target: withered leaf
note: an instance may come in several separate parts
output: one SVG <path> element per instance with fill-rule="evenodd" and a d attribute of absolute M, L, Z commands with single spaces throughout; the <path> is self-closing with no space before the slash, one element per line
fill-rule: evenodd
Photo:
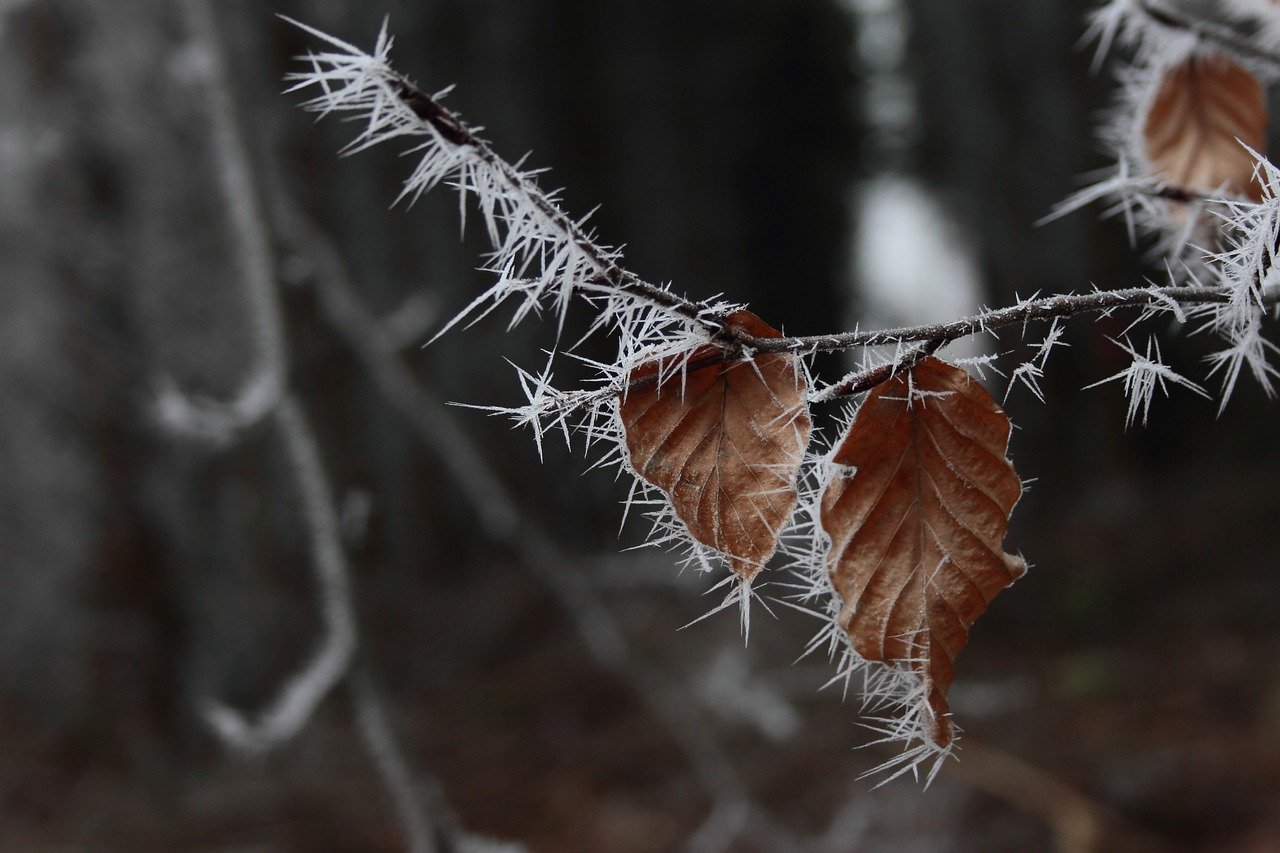
<path fill-rule="evenodd" d="M 826 568 L 843 605 L 838 620 L 862 658 L 911 668 L 922 681 L 931 717 L 930 737 L 937 746 L 946 747 L 953 738 L 947 694 L 953 680 L 954 658 L 968 640 L 968 630 L 997 594 L 1025 572 L 1025 562 L 1002 551 L 1009 515 L 1021 494 L 1021 482 L 1006 455 L 1011 426 L 1008 418 L 982 386 L 959 368 L 930 357 L 876 388 L 865 399 L 834 457 L 838 471 L 823 488 L 820 523 L 832 540 Z"/>
<path fill-rule="evenodd" d="M 620 403 L 620 415 L 631 466 L 644 480 L 662 490 L 693 539 L 727 556 L 732 570 L 747 582 L 753 579 L 775 552 L 779 536 L 797 504 L 796 479 L 812 427 L 807 408 L 807 382 L 795 355 L 768 353 L 742 360 L 724 361 L 722 349 L 708 344 L 684 356 L 647 362 L 631 371 L 628 389 Z M 733 312 L 726 324 L 758 337 L 777 337 L 781 335 L 749 311 Z"/>
<path fill-rule="evenodd" d="M 1261 198 L 1261 187 L 1253 175 L 1254 161 L 1241 142 L 1259 152 L 1264 149 L 1269 118 L 1263 88 L 1254 74 L 1224 55 L 1194 55 L 1165 70 L 1143 123 L 1142 138 L 1145 155 L 1152 172 L 1179 188 L 1203 193 L 1222 189 L 1257 200 Z"/>

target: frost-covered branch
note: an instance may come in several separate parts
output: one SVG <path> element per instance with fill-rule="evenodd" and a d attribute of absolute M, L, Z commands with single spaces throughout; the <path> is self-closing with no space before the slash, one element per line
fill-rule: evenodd
<path fill-rule="evenodd" d="M 922 341 L 924 345 L 907 351 L 886 364 L 850 373 L 837 382 L 816 392 L 812 397 L 816 403 L 866 391 L 886 381 L 944 345 L 965 337 L 1037 321 L 1064 319 L 1087 313 L 1109 312 L 1123 308 L 1137 308 L 1178 313 L 1201 306 L 1230 305 L 1237 297 L 1232 289 L 1182 286 L 1162 287 L 1148 287 L 1055 296 L 1021 301 L 1014 305 L 988 311 L 950 322 L 867 332 L 856 332 L 810 339 L 791 339 L 796 342 L 812 340 L 831 348 L 897 345 L 905 342 Z M 1273 306 L 1280 302 L 1280 290 L 1271 289 L 1261 296 L 1260 304 Z"/>
<path fill-rule="evenodd" d="M 288 392 L 285 319 L 279 297 L 268 223 L 263 208 L 260 182 L 243 136 L 221 41 L 209 0 L 183 0 L 192 45 L 204 68 L 215 163 L 241 267 L 240 276 L 255 353 L 254 366 L 237 397 L 229 401 L 208 401 L 187 396 L 167 382 L 162 384 L 159 407 L 162 422 L 171 429 L 227 443 L 257 422 L 270 417 L 285 450 L 305 519 L 323 631 L 319 644 L 304 667 L 285 681 L 274 699 L 252 719 L 222 703 L 210 702 L 204 712 L 208 722 L 223 742 L 248 753 L 274 748 L 300 732 L 336 685 L 349 675 L 358 640 L 357 618 L 351 586 L 351 575 L 341 537 L 339 519 L 314 431 L 300 402 Z M 445 829 L 416 795 L 415 783 L 391 733 L 381 698 L 364 679 L 358 679 L 351 686 L 357 727 L 396 805 L 412 851 L 438 850 L 435 836 Z M 459 830 L 449 835 L 456 840 L 470 838 Z"/>
<path fill-rule="evenodd" d="M 184 393 L 169 380 L 162 380 L 157 406 L 160 422 L 173 431 L 223 443 L 269 415 L 286 391 L 287 370 L 282 313 L 276 293 L 275 266 L 261 198 L 243 135 L 223 49 L 208 0 L 184 0 L 183 9 L 204 84 L 215 169 L 240 268 L 238 277 L 245 300 L 254 354 L 253 367 L 234 398 L 220 402 Z"/>
<path fill-rule="evenodd" d="M 555 193 L 540 189 L 536 172 L 504 160 L 461 117 L 440 104 L 446 91 L 430 95 L 391 67 L 387 59 L 393 42 L 384 25 L 371 54 L 309 26 L 285 19 L 328 44 L 333 50 L 302 56 L 312 70 L 289 74 L 293 91 L 317 88 L 323 91 L 304 106 L 323 115 L 333 112 L 349 113 L 366 126 L 346 149 L 350 154 L 389 140 L 408 139 L 421 159 L 402 190 L 401 198 L 414 199 L 438 184 L 451 181 L 459 193 L 464 218 L 467 196 L 475 197 L 494 251 L 489 267 L 500 280 L 451 322 L 456 323 L 473 316 L 488 301 L 490 310 L 510 298 L 519 298 L 516 321 L 548 301 L 561 313 L 576 294 L 598 303 L 603 309 L 600 326 L 612 321 L 627 330 L 638 329 L 654 319 L 635 305 L 640 303 L 714 336 L 722 331 L 719 320 L 729 306 L 693 302 L 664 287 L 646 282 L 619 264 L 619 252 L 598 243 L 582 219 L 571 218 L 559 205 Z"/>
<path fill-rule="evenodd" d="M 1280 71 L 1280 53 L 1265 48 L 1241 36 L 1238 32 L 1211 21 L 1189 15 L 1179 9 L 1151 0 L 1126 0 L 1132 3 L 1134 9 L 1154 22 L 1174 30 L 1190 33 L 1203 40 L 1225 48 L 1239 55 L 1268 64 Z"/>
<path fill-rule="evenodd" d="M 308 528 L 312 567 L 315 577 L 324 629 L 320 645 L 303 669 L 285 681 L 276 697 L 254 721 L 223 704 L 214 704 L 205 712 L 209 722 L 224 741 L 246 752 L 266 751 L 293 737 L 309 720 L 320 703 L 347 672 L 356 647 L 357 634 L 349 571 L 339 532 L 339 524 L 314 433 L 298 401 L 287 395 L 274 410 L 273 419 L 290 462 Z"/>
<path fill-rule="evenodd" d="M 536 183 L 536 174 L 504 160 L 457 115 L 389 66 L 391 42 L 384 25 L 371 54 L 302 24 L 296 24 L 333 49 L 304 57 L 310 68 L 290 75 L 294 88 L 322 91 L 304 106 L 319 113 L 343 112 L 364 124 L 348 148 L 349 153 L 403 137 L 417 144 L 412 150 L 421 158 L 401 193 L 412 199 L 438 183 L 450 182 L 458 189 L 464 218 L 468 197 L 475 198 L 494 248 L 489 268 L 499 280 L 441 330 L 493 309 L 510 298 L 519 301 L 513 323 L 549 302 L 561 312 L 576 293 L 592 302 L 598 310 L 592 330 L 611 327 L 618 335 L 619 357 L 611 362 L 593 363 L 599 374 L 593 390 L 562 391 L 551 386 L 551 364 L 539 372 L 520 372 L 528 404 L 508 411 L 521 423 L 533 426 L 540 442 L 543 430 L 584 414 L 588 437 L 612 436 L 614 400 L 635 388 L 631 374 L 637 365 L 709 343 L 718 345 L 722 353 L 684 364 L 685 370 L 720 361 L 734 361 L 764 353 L 794 353 L 804 356 L 891 345 L 899 352 L 889 363 L 861 370 L 811 395 L 815 403 L 868 390 L 946 344 L 968 336 L 1038 320 L 1054 320 L 1123 308 L 1172 311 L 1183 316 L 1201 306 L 1228 305 L 1240 301 L 1240 289 L 1230 282 L 1131 288 L 1030 299 L 947 323 L 808 336 L 758 336 L 723 322 L 732 306 L 693 301 L 643 281 L 620 266 L 618 252 L 601 246 Z M 1145 178 L 1122 179 L 1110 191 L 1148 198 L 1147 203 L 1205 203 L 1205 192 Z M 1242 220 L 1242 203 L 1224 198 L 1225 220 Z M 1117 3 L 1115 15 L 1138 15 L 1151 4 Z M 1267 293 L 1264 302 L 1274 304 L 1274 294 Z M 661 381 L 649 375 L 640 382 Z"/>
<path fill-rule="evenodd" d="M 205 715 L 221 739 L 248 752 L 266 750 L 291 737 L 308 721 L 315 708 L 346 672 L 356 645 L 355 618 L 346 563 L 333 504 L 313 430 L 299 403 L 286 392 L 285 326 L 276 286 L 275 266 L 257 178 L 242 133 L 222 45 L 208 0 L 184 0 L 183 8 L 193 46 L 203 60 L 207 104 L 217 174 L 241 265 L 240 279 L 256 352 L 255 364 L 238 398 L 227 402 L 194 401 L 172 388 L 163 393 L 159 404 L 162 420 L 171 428 L 225 442 L 263 418 L 271 417 L 286 451 L 307 524 L 325 631 L 316 653 L 302 670 L 287 680 L 278 696 L 254 722 L 225 705 L 212 702 Z"/>
<path fill-rule="evenodd" d="M 355 667 L 346 681 L 353 707 L 357 729 L 373 762 L 389 793 L 404 829 L 408 850 L 412 853 L 429 853 L 458 851 L 480 853 L 516 853 L 525 849 L 522 845 L 475 836 L 464 829 L 448 804 L 439 780 L 413 771 L 396 741 L 392 725 L 387 716 L 386 703 L 363 667 Z"/>

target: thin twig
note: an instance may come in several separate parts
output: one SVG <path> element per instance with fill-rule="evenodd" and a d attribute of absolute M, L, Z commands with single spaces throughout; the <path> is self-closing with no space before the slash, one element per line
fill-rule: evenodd
<path fill-rule="evenodd" d="M 356 712 L 356 725 L 381 779 L 389 792 L 404 829 L 404 837 L 412 853 L 435 853 L 440 847 L 436 842 L 436 827 L 428 817 L 429 811 L 419 792 L 419 788 L 396 742 L 396 738 L 387 719 L 387 708 L 365 671 L 354 669 L 347 678 L 347 688 Z"/>
<path fill-rule="evenodd" d="M 1135 5 L 1140 11 L 1154 21 L 1171 28 L 1191 33 L 1203 39 L 1227 48 L 1243 56 L 1265 62 L 1280 69 L 1280 55 L 1259 46 L 1241 37 L 1238 33 L 1205 20 L 1189 16 L 1177 10 L 1145 0 L 1140 0 Z"/>
<path fill-rule="evenodd" d="M 811 396 L 811 402 L 818 403 L 854 395 L 868 391 L 888 381 L 904 371 L 908 371 L 921 361 L 937 352 L 947 341 L 940 338 L 935 338 L 911 349 L 890 362 L 851 374 Z"/>
<path fill-rule="evenodd" d="M 261 201 L 241 128 L 241 124 L 222 45 L 208 0 L 184 0 L 183 7 L 191 40 L 202 49 L 206 57 L 204 86 L 216 173 L 234 242 L 255 352 L 252 369 L 233 400 L 216 401 L 193 398 L 164 381 L 159 402 L 160 420 L 171 429 L 224 442 L 268 416 L 286 391 L 287 359 L 283 331 L 284 324 L 275 286 L 275 266 Z"/>
<path fill-rule="evenodd" d="M 858 347 L 895 345 L 912 341 L 936 341 L 950 342 L 966 337 L 1032 321 L 1074 317 L 1079 314 L 1124 308 L 1165 307 L 1173 305 L 1188 306 L 1230 303 L 1232 295 L 1228 288 L 1197 286 L 1130 288 L 1074 294 L 1064 294 L 1022 301 L 1014 305 L 943 323 L 827 335 L 753 340 L 748 345 L 757 352 L 786 352 L 803 353 L 836 352 Z M 1280 293 L 1268 294 L 1268 304 L 1275 304 Z"/>
<path fill-rule="evenodd" d="M 216 168 L 238 252 L 247 311 L 257 352 L 253 370 L 235 399 L 223 402 L 196 401 L 172 389 L 162 396 L 161 413 L 168 425 L 227 442 L 261 419 L 271 417 L 286 451 L 303 510 L 323 628 L 321 641 L 308 663 L 283 683 L 276 696 L 254 720 L 221 703 L 210 703 L 205 717 L 223 741 L 248 753 L 269 750 L 293 737 L 308 723 L 318 706 L 350 671 L 358 640 L 357 619 L 351 585 L 351 575 L 341 537 L 339 520 L 314 431 L 300 403 L 288 391 L 285 323 L 260 191 L 261 187 L 245 143 L 222 44 L 209 0 L 185 0 L 184 7 L 192 40 L 208 54 L 207 98 Z M 381 699 L 364 677 L 351 683 L 357 726 L 376 766 L 395 803 L 411 850 L 434 853 L 443 822 L 433 819 L 442 809 L 430 809 L 416 796 L 414 780 L 392 734 Z M 458 828 L 456 838 L 467 837 Z"/>
<path fill-rule="evenodd" d="M 664 288 L 649 283 L 619 265 L 607 251 L 588 236 L 581 226 L 521 171 L 494 151 L 487 141 L 477 135 L 459 115 L 445 107 L 434 97 L 392 68 L 387 71 L 395 79 L 397 96 L 420 120 L 432 126 L 444 140 L 455 146 L 470 148 L 479 159 L 502 175 L 510 190 L 529 200 L 559 230 L 566 240 L 591 259 L 599 277 L 597 282 L 654 304 L 704 328 L 713 335 L 721 334 L 723 329 L 717 318 L 708 314 L 707 306 L 689 300 Z"/>
<path fill-rule="evenodd" d="M 287 453 L 308 528 L 324 632 L 317 650 L 304 668 L 286 680 L 277 696 L 254 721 L 216 701 L 206 709 L 206 719 L 225 742 L 251 753 L 269 749 L 292 737 L 307 723 L 317 706 L 345 673 L 356 647 L 356 624 L 347 565 L 338 530 L 338 523 L 314 432 L 300 404 L 286 393 L 285 325 L 275 280 L 275 268 L 256 175 L 245 143 L 221 40 L 208 0 L 185 0 L 183 6 L 192 40 L 207 54 L 207 103 L 217 172 L 242 267 L 241 277 L 247 311 L 257 349 L 255 365 L 240 397 L 227 403 L 185 403 L 181 394 L 162 401 L 162 411 L 174 418 L 168 425 L 215 436 L 222 429 L 224 441 L 264 417 L 271 417 Z"/>
<path fill-rule="evenodd" d="M 1020 324 L 1125 308 L 1187 306 L 1230 303 L 1233 294 L 1226 288 L 1171 286 L 1127 289 L 1045 297 L 943 323 L 807 337 L 749 338 L 744 342 L 748 352 L 832 353 L 862 347 L 892 346 L 921 341 L 923 345 L 908 350 L 886 364 L 853 372 L 811 395 L 810 402 L 820 403 L 864 392 L 884 382 L 955 340 Z M 590 408 L 632 389 L 658 381 L 654 375 L 623 387 L 613 386 L 585 391 L 562 392 L 554 401 L 554 415 Z M 744 357 L 726 350 L 722 356 L 701 359 L 688 365 L 691 370 Z M 1270 306 L 1280 302 L 1280 290 L 1265 293 L 1262 304 Z"/>
<path fill-rule="evenodd" d="M 311 557 L 324 628 L 320 645 L 302 670 L 285 680 L 276 697 L 253 721 L 226 705 L 214 703 L 206 711 L 206 719 L 224 741 L 246 752 L 266 751 L 293 737 L 309 720 L 320 703 L 346 673 L 357 645 L 356 619 L 351 591 L 350 574 L 340 537 L 339 524 L 313 431 L 299 403 L 291 396 L 284 397 L 272 414 L 287 454 L 303 506 L 308 529 Z"/>

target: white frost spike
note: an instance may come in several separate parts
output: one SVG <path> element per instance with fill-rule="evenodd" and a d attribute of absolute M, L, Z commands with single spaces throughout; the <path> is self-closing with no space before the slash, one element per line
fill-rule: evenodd
<path fill-rule="evenodd" d="M 1219 413 L 1224 410 L 1232 395 L 1243 367 L 1247 366 L 1254 378 L 1270 398 L 1275 396 L 1273 380 L 1280 375 L 1267 361 L 1268 354 L 1280 352 L 1276 346 L 1261 335 L 1261 313 L 1259 312 L 1251 323 L 1243 329 L 1237 329 L 1229 337 L 1231 344 L 1226 348 L 1207 357 L 1211 365 L 1209 376 L 1222 372 L 1222 397 Z"/>
<path fill-rule="evenodd" d="M 1132 358 L 1130 366 L 1111 376 L 1087 386 L 1093 388 L 1112 381 L 1122 380 L 1124 393 L 1129 402 L 1125 426 L 1131 426 L 1141 412 L 1143 427 L 1147 424 L 1149 408 L 1157 386 L 1164 395 L 1168 395 L 1167 382 L 1185 387 L 1205 398 L 1210 397 L 1200 386 L 1177 373 L 1162 362 L 1158 341 L 1153 337 L 1148 339 L 1145 354 L 1138 352 L 1130 343 L 1112 340 Z"/>

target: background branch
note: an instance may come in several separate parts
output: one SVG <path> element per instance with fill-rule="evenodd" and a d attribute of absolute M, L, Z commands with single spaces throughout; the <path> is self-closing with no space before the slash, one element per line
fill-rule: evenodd
<path fill-rule="evenodd" d="M 356 647 L 357 633 L 349 570 L 340 537 L 339 524 L 313 432 L 296 399 L 287 395 L 276 407 L 273 418 L 288 455 L 308 527 L 311 557 L 324 628 L 321 642 L 307 666 L 284 682 L 276 699 L 252 722 L 235 710 L 215 702 L 206 712 L 206 718 L 224 741 L 246 752 L 266 751 L 293 737 L 309 720 L 319 704 L 346 673 Z"/>
<path fill-rule="evenodd" d="M 254 349 L 254 366 L 235 397 L 222 402 L 191 397 L 165 379 L 161 384 L 158 409 L 161 422 L 172 430 L 223 442 L 266 417 L 284 395 L 287 382 L 287 362 L 283 316 L 276 293 L 275 268 L 262 202 L 243 135 L 236 103 L 227 70 L 227 61 L 208 0 L 183 0 L 182 7 L 189 34 L 203 61 L 196 65 L 202 70 L 216 176 L 237 251 L 235 255 Z"/>

